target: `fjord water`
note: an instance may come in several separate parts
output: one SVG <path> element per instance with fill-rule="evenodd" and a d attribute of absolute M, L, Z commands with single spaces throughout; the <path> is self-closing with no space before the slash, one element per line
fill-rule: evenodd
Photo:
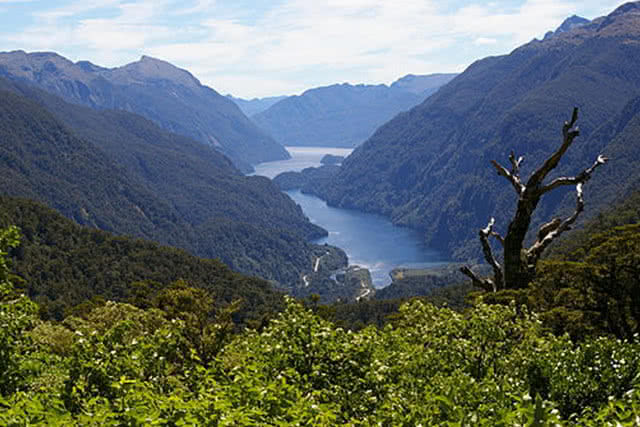
<path fill-rule="evenodd" d="M 346 157 L 351 153 L 352 149 L 344 148 L 318 147 L 298 147 L 288 146 L 284 148 L 291 154 L 291 159 L 261 163 L 255 166 L 255 170 L 254 174 L 271 178 L 273 178 L 281 173 L 289 171 L 295 171 L 297 172 L 309 167 L 316 167 L 321 165 L 320 161 L 324 155 L 328 154 Z"/>
<path fill-rule="evenodd" d="M 328 230 L 329 236 L 314 242 L 321 244 L 327 243 L 342 248 L 348 255 L 350 264 L 369 268 L 375 287 L 383 287 L 391 283 L 390 272 L 394 267 L 425 268 L 440 265 L 443 261 L 437 252 L 426 247 L 422 244 L 418 231 L 394 225 L 384 217 L 354 210 L 331 207 L 324 201 L 314 196 L 303 194 L 297 189 L 286 193 L 299 205 L 312 222 Z M 298 171 L 308 167 L 319 166 L 321 158 L 326 154 L 347 156 L 351 150 L 347 149 L 320 147 L 286 147 L 292 157 L 288 160 L 263 163 L 256 166 L 255 174 L 272 178 L 285 171 Z"/>

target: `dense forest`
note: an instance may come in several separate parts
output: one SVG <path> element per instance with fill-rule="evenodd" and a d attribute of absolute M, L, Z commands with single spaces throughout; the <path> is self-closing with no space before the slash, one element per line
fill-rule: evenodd
<path fill-rule="evenodd" d="M 282 297 L 266 280 L 237 273 L 218 260 L 198 258 L 182 250 L 139 239 L 114 235 L 107 232 L 79 225 L 63 217 L 59 213 L 36 202 L 1 196 L 0 201 L 0 228 L 18 224 L 21 235 L 21 243 L 9 253 L 15 260 L 13 274 L 20 278 L 19 287 L 39 305 L 39 316 L 44 319 L 62 320 L 68 313 L 85 310 L 108 300 L 135 304 L 144 307 L 158 292 L 178 282 L 184 282 L 195 288 L 206 290 L 215 300 L 218 306 L 225 306 L 239 300 L 243 301 L 235 315 L 235 320 L 241 324 L 251 320 L 258 320 L 282 307 Z"/>
<path fill-rule="evenodd" d="M 153 296 L 124 302 L 100 302 L 69 311 L 62 321 L 42 320 L 36 303 L 20 292 L 30 279 L 15 274 L 28 259 L 19 248 L 33 253 L 34 243 L 19 243 L 35 230 L 22 233 L 10 226 L 0 232 L 0 367 L 0 422 L 4 425 L 337 425 L 575 425 L 602 426 L 635 425 L 640 414 L 640 349 L 637 312 L 638 256 L 640 249 L 640 229 L 638 224 L 605 227 L 578 247 L 571 247 L 569 257 L 547 261 L 537 281 L 520 293 L 476 293 L 467 296 L 469 307 L 455 309 L 421 300 L 378 302 L 378 310 L 395 314 L 376 325 L 343 328 L 326 318 L 337 312 L 364 312 L 371 302 L 363 302 L 350 310 L 300 303 L 288 298 L 282 311 L 239 332 L 233 316 L 238 304 L 220 304 L 209 287 L 190 287 L 185 281 L 158 288 Z M 625 220 L 630 209 L 638 213 L 637 196 L 619 210 L 604 215 L 596 227 Z M 101 246 L 108 260 L 109 247 L 127 246 L 120 238 Z M 87 231 L 94 238 L 105 237 L 103 232 Z M 226 273 L 219 264 L 209 263 L 210 267 Z M 39 231 L 42 239 L 50 233 Z"/>

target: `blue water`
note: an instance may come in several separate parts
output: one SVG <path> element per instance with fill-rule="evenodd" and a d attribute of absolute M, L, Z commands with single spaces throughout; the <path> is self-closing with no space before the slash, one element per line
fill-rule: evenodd
<path fill-rule="evenodd" d="M 443 260 L 437 252 L 428 248 L 422 243 L 419 233 L 414 230 L 394 225 L 384 217 L 354 210 L 330 207 L 322 200 L 314 196 L 303 194 L 298 190 L 286 192 L 300 206 L 311 221 L 329 231 L 329 236 L 314 243 L 327 243 L 341 248 L 348 254 L 350 265 L 359 265 L 370 270 L 374 285 L 379 288 L 388 285 L 391 281 L 389 274 L 392 269 L 398 267 L 421 268 L 432 267 L 442 264 Z M 256 174 L 271 177 L 288 170 L 300 170 L 306 167 L 318 166 L 323 154 L 346 155 L 350 150 L 321 147 L 286 147 L 292 156 L 291 160 L 264 163 L 256 166 Z"/>
<path fill-rule="evenodd" d="M 285 147 L 290 154 L 292 158 L 287 160 L 268 162 L 262 163 L 255 166 L 255 175 L 265 176 L 269 178 L 273 178 L 282 172 L 293 171 L 300 171 L 309 167 L 316 167 L 321 165 L 320 161 L 325 154 L 331 154 L 346 157 L 351 153 L 352 149 L 324 147 L 294 147 L 288 146 Z"/>

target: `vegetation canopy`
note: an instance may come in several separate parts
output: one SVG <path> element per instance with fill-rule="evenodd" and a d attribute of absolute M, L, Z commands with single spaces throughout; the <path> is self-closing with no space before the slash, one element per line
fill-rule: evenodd
<path fill-rule="evenodd" d="M 464 313 L 418 301 L 403 304 L 392 322 L 381 328 L 367 327 L 355 332 L 335 326 L 288 297 L 285 310 L 260 329 L 233 334 L 229 323 L 231 306 L 214 317 L 208 315 L 211 300 L 203 290 L 190 289 L 185 283 L 176 283 L 159 293 L 152 307 L 137 308 L 125 303 L 108 302 L 79 317 L 69 316 L 60 323 L 38 320 L 36 304 L 16 292 L 5 257 L 11 247 L 18 247 L 17 230 L 12 228 L 0 232 L 0 275 L 0 423 L 4 425 L 102 426 L 183 425 L 248 426 L 261 425 L 347 425 L 522 426 L 529 425 L 636 426 L 640 415 L 640 344 L 635 337 L 625 340 L 601 336 L 577 342 L 548 332 L 538 316 L 522 306 L 478 304 Z"/>

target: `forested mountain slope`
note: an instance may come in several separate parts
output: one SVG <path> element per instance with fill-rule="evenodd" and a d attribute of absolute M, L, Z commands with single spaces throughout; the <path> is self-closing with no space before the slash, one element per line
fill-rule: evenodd
<path fill-rule="evenodd" d="M 146 299 L 177 280 L 183 280 L 192 286 L 205 289 L 211 293 L 217 304 L 226 305 L 237 299 L 243 299 L 243 304 L 237 315 L 239 320 L 258 318 L 270 311 L 280 309 L 282 302 L 281 296 L 265 280 L 235 273 L 218 260 L 196 258 L 182 250 L 162 246 L 145 240 L 116 236 L 110 233 L 81 226 L 65 218 L 55 211 L 39 203 L 23 199 L 0 196 L 0 229 L 15 224 L 20 228 L 21 245 L 12 252 L 14 260 L 14 273 L 19 276 L 29 296 L 39 303 L 42 317 L 61 320 L 69 310 L 98 296 L 106 300 L 135 302 Z"/>
<path fill-rule="evenodd" d="M 100 67 L 85 61 L 74 63 L 54 53 L 26 53 L 22 51 L 0 53 L 0 76 L 31 83 L 70 102 L 98 109 L 116 109 L 134 112 L 146 117 L 165 129 L 215 147 L 232 159 L 237 166 L 244 170 L 251 170 L 250 165 L 266 161 L 289 158 L 286 150 L 253 124 L 232 101 L 203 85 L 187 71 L 160 60 L 144 56 L 137 62 L 111 69 Z"/>
<path fill-rule="evenodd" d="M 25 98 L 3 90 L 0 97 L 1 165 L 0 184 L 2 193 L 47 201 L 58 210 L 78 222 L 111 231 L 119 230 L 123 233 L 158 238 L 157 228 L 166 228 L 166 239 L 176 238 L 178 215 L 169 205 L 156 198 L 150 190 L 139 183 L 122 168 L 91 144 L 79 138 L 71 131 L 60 123 L 47 111 Z"/>
<path fill-rule="evenodd" d="M 400 112 L 415 106 L 455 76 L 454 74 L 436 74 L 424 76 L 407 76 L 391 85 L 352 85 L 346 83 L 311 89 L 298 96 L 292 96 L 280 101 L 261 113 L 253 114 L 252 119 L 283 145 L 308 146 L 354 147 L 368 138 L 376 128 Z"/>
<path fill-rule="evenodd" d="M 423 229 L 426 242 L 463 258 L 471 246 L 480 248 L 476 241 L 477 230 L 485 226 L 489 217 L 496 217 L 499 232 L 504 232 L 515 205 L 515 197 L 504 178 L 497 176 L 489 161 L 494 159 L 506 165 L 510 150 L 525 157 L 522 173 L 523 178 L 560 145 L 562 122 L 568 120 L 573 106 L 580 106 L 580 135 L 557 170 L 557 174 L 574 175 L 591 165 L 599 152 L 611 157 L 610 163 L 597 172 L 585 188 L 587 213 L 592 213 L 630 192 L 639 182 L 640 143 L 638 139 L 640 82 L 640 3 L 625 4 L 609 15 L 567 32 L 557 34 L 543 41 L 534 40 L 507 55 L 480 60 L 420 105 L 388 122 L 345 160 L 339 174 L 319 192 L 332 204 L 383 213 L 399 224 Z M 568 199 L 564 209 L 573 209 L 572 194 L 556 192 L 544 198 L 537 212 L 536 221 L 547 220 L 552 213 L 557 211 L 564 194 Z"/>
<path fill-rule="evenodd" d="M 236 270 L 278 281 L 284 288 L 296 287 L 304 270 L 311 269 L 313 246 L 305 242 L 310 238 L 322 235 L 324 231 L 309 222 L 298 207 L 266 178 L 241 176 L 223 156 L 208 147 L 188 139 L 165 132 L 146 119 L 126 112 L 110 111 L 98 112 L 88 108 L 69 104 L 44 92 L 16 83 L 0 80 L 0 86 L 12 91 L 3 91 L 0 100 L 2 166 L 0 170 L 0 191 L 4 194 L 31 198 L 45 202 L 78 222 L 121 234 L 127 234 L 181 247 L 204 257 L 219 258 Z M 61 118 L 44 109 L 43 104 Z"/>

